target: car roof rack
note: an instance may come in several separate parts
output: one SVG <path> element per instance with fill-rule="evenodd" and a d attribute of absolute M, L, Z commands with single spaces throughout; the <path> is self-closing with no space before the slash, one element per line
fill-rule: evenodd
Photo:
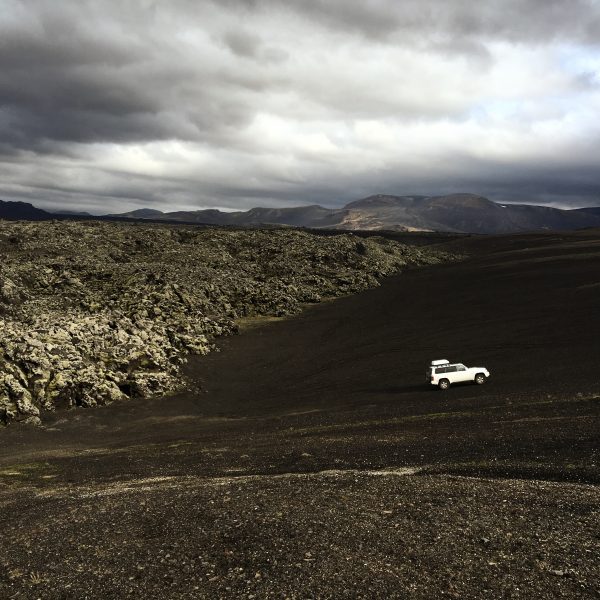
<path fill-rule="evenodd" d="M 446 365 L 450 364 L 448 360 L 444 359 L 439 359 L 441 360 L 437 360 L 431 361 L 431 366 L 435 366 Z"/>

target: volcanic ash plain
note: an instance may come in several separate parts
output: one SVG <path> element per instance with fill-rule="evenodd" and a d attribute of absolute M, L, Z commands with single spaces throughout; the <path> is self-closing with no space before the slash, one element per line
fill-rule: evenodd
<path fill-rule="evenodd" d="M 139 397 L 91 409 L 40 410 L 41 427 L 12 423 L 0 432 L 0 509 L 4 520 L 0 544 L 0 598 L 442 598 L 598 598 L 600 577 L 598 424 L 600 393 L 599 360 L 600 230 L 569 233 L 430 239 L 419 261 L 396 276 L 391 264 L 372 279 L 390 273 L 378 287 L 315 305 L 293 316 L 250 319 L 233 304 L 229 322 L 241 328 L 241 335 L 210 338 L 220 351 L 200 356 L 187 351 L 176 375 L 191 383 L 176 394 Z M 456 385 L 443 393 L 424 382 L 428 362 L 442 358 L 488 367 L 492 377 L 483 385 Z M 308 237 L 315 252 L 333 238 L 351 262 L 390 254 L 385 243 L 348 236 L 328 238 Z M 137 271 L 135 232 L 129 250 L 117 245 L 119 259 L 141 282 L 147 273 Z M 79 289 L 68 277 L 81 280 L 83 300 L 89 303 L 87 271 L 73 268 L 56 280 Z M 312 235 L 253 231 L 263 244 L 279 235 Z M 3 267 L 2 274 L 19 290 L 21 272 L 9 274 Z M 25 242 L 4 241 L 31 253 L 27 235 Z M 39 297 L 28 286 L 22 304 Z M 313 269 L 294 271 L 297 283 Z M 218 266 L 224 255 L 206 256 Z M 294 252 L 291 238 L 286 238 L 286 253 Z M 14 322 L 15 314 L 7 311 L 4 320 Z"/>

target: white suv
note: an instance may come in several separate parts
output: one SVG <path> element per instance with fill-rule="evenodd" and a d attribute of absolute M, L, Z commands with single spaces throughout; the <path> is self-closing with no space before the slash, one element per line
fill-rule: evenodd
<path fill-rule="evenodd" d="M 486 368 L 482 367 L 467 367 L 460 363 L 450 363 L 446 359 L 432 361 L 430 366 L 427 371 L 427 382 L 438 387 L 443 390 L 447 389 L 454 383 L 471 381 L 480 385 L 485 383 L 490 374 Z"/>

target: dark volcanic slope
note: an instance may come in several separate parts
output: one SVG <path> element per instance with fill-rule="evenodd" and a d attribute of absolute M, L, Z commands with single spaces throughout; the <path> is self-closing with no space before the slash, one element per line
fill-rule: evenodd
<path fill-rule="evenodd" d="M 19 220 L 45 220 L 53 218 L 52 214 L 37 208 L 30 204 L 31 203 L 4 201 L 0 200 L 0 219 Z"/>
<path fill-rule="evenodd" d="M 47 430 L 12 429 L 3 433 L 0 448 L 0 502 L 5 527 L 0 542 L 0 597 L 43 598 L 123 597 L 182 598 L 440 598 L 594 598 L 598 596 L 598 481 L 599 355 L 600 231 L 571 234 L 459 239 L 449 246 L 474 255 L 463 263 L 409 271 L 374 290 L 310 309 L 301 316 L 253 329 L 225 341 L 222 352 L 199 359 L 191 368 L 205 389 L 200 393 L 59 415 Z M 489 367 L 493 376 L 485 386 L 457 386 L 444 393 L 424 386 L 424 368 L 431 358 L 447 358 Z"/>
<path fill-rule="evenodd" d="M 593 215 L 600 217 L 600 207 L 589 207 L 587 208 L 575 209 L 576 212 L 579 212 L 584 214 Z"/>
<path fill-rule="evenodd" d="M 598 421 L 572 420 L 598 408 L 598 402 L 589 398 L 600 393 L 600 380 L 597 370 L 600 353 L 600 321 L 596 315 L 600 299 L 600 242 L 597 231 L 561 237 L 546 235 L 455 241 L 454 248 L 485 254 L 460 264 L 411 271 L 390 280 L 383 288 L 341 300 L 333 306 L 317 307 L 297 319 L 224 342 L 226 351 L 197 362 L 197 374 L 208 391 L 199 405 L 205 414 L 232 417 L 311 410 L 323 412 L 306 432 L 309 440 L 335 434 L 362 449 L 356 464 L 375 453 L 375 464 L 452 464 L 468 471 L 563 477 L 573 475 L 598 480 L 598 472 L 592 461 Z M 424 383 L 425 365 L 437 357 L 488 367 L 493 376 L 486 387 L 458 386 L 445 393 L 432 392 Z M 392 446 L 380 446 L 375 439 L 381 431 L 412 433 Z M 361 425 L 337 424 L 331 432 L 320 421 L 358 420 Z M 434 412 L 436 418 L 417 417 Z"/>

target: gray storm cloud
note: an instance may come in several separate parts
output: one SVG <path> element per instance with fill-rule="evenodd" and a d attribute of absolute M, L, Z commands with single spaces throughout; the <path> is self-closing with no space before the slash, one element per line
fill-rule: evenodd
<path fill-rule="evenodd" d="M 596 158 L 600 152 L 600 3 L 593 0 L 479 2 L 427 0 L 418 3 L 393 0 L 218 1 L 79 1 L 0 0 L 0 198 L 28 200 L 40 206 L 105 212 L 150 206 L 165 210 L 180 208 L 275 206 L 318 202 L 332 207 L 369 193 L 440 193 L 471 190 L 504 201 L 526 201 L 568 206 L 600 205 L 600 176 Z"/>

